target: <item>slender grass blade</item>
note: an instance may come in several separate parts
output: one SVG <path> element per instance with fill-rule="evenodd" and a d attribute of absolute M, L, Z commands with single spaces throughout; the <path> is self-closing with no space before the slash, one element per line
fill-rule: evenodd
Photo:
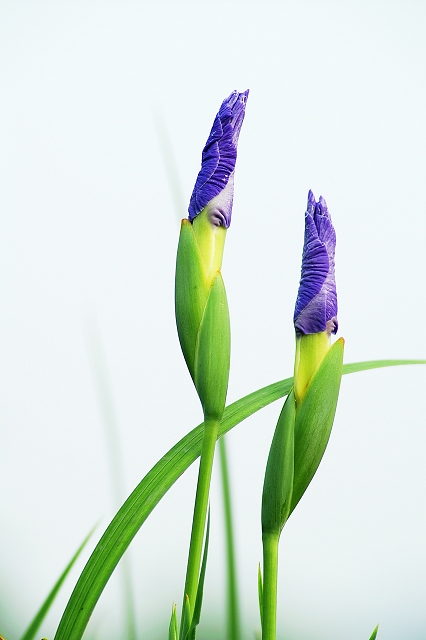
<path fill-rule="evenodd" d="M 377 636 L 378 630 L 378 626 L 380 625 L 377 625 L 372 634 L 373 635 L 371 635 L 369 640 L 375 640 Z"/>
<path fill-rule="evenodd" d="M 62 573 L 52 589 L 36 614 L 34 618 L 21 638 L 21 640 L 33 640 L 38 630 L 41 625 L 62 585 L 71 569 L 80 555 L 85 546 L 96 528 L 93 528 L 84 540 Z"/>
<path fill-rule="evenodd" d="M 192 619 L 190 628 L 186 637 L 186 640 L 195 640 L 196 634 L 196 629 L 200 622 L 201 616 L 202 600 L 203 602 L 204 585 L 207 563 L 210 529 L 210 510 L 209 508 L 204 546 L 203 557 L 201 566 L 199 579 L 196 598 L 193 617 Z"/>
<path fill-rule="evenodd" d="M 260 563 L 259 562 L 258 569 L 258 596 L 260 615 L 261 627 L 263 624 L 263 581 L 261 567 Z"/>
<path fill-rule="evenodd" d="M 178 640 L 178 627 L 177 620 L 176 605 L 174 604 L 172 608 L 172 612 L 171 617 L 169 628 L 169 637 L 168 635 L 169 640 Z"/>
<path fill-rule="evenodd" d="M 104 349 L 102 343 L 98 324 L 92 319 L 88 318 L 86 326 L 86 334 L 89 357 L 92 365 L 101 414 L 107 448 L 108 463 L 111 482 L 111 493 L 114 511 L 121 505 L 125 496 L 124 468 L 118 422 Z M 122 561 L 121 572 L 124 606 L 124 612 L 126 631 L 126 640 L 136 640 L 137 636 L 136 627 L 136 616 L 130 560 L 127 555 Z"/>
<path fill-rule="evenodd" d="M 226 554 L 227 592 L 227 636 L 228 640 L 240 640 L 241 636 L 241 624 L 236 563 L 236 549 L 233 522 L 231 492 L 229 473 L 229 468 L 226 444 L 226 438 L 222 437 L 219 441 L 219 451 L 221 474 L 221 480 L 224 511 Z"/>

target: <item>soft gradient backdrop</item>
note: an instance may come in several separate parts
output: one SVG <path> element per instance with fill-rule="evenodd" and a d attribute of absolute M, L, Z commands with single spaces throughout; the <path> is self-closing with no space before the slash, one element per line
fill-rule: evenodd
<path fill-rule="evenodd" d="M 294 343 L 292 317 L 300 270 L 307 189 L 326 198 L 337 233 L 336 269 L 339 301 L 339 334 L 346 338 L 346 360 L 425 357 L 426 107 L 426 4 L 420 1 L 294 2 L 129 1 L 77 2 L 1 0 L 0 7 L 0 607 L 0 633 L 12 640 L 23 630 L 89 528 L 102 519 L 92 542 L 62 591 L 40 634 L 52 638 L 59 618 L 85 560 L 114 512 L 104 432 L 90 353 L 101 341 L 121 438 L 127 495 L 168 448 L 201 420 L 201 411 L 177 341 L 173 302 L 174 266 L 179 227 L 199 168 L 202 148 L 222 99 L 233 90 L 251 88 L 237 162 L 233 219 L 228 235 L 223 271 L 231 310 L 233 356 L 228 401 L 292 374 Z M 410 367 L 345 376 L 331 441 L 316 477 L 282 536 L 279 599 L 280 636 L 297 640 L 365 640 L 380 621 L 379 640 L 420 640 L 426 637 L 426 503 L 426 368 Z M 172 600 L 181 601 L 196 476 L 195 467 L 182 477 L 154 512 L 130 548 L 140 638 L 165 637 Z M 257 564 L 261 557 L 260 500 L 267 453 L 280 406 L 280 401 L 237 427 L 229 438 L 246 638 L 258 627 Z M 217 638 L 224 637 L 224 591 L 222 507 L 216 475 L 212 494 L 212 533 L 204 611 L 214 617 Z M 87 637 L 122 638 L 121 581 L 115 576 L 101 597 Z M 172 191 L 169 173 L 174 157 L 179 169 Z"/>

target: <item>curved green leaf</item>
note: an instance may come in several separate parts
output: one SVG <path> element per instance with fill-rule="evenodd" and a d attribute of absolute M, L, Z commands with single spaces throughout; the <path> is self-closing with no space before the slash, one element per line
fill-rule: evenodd
<path fill-rule="evenodd" d="M 346 374 L 380 368 L 390 367 L 404 365 L 411 365 L 426 364 L 426 360 L 410 359 L 406 359 L 402 360 L 378 360 L 364 361 L 355 363 L 343 364 L 343 374 Z"/>
<path fill-rule="evenodd" d="M 200 454 L 203 431 L 203 423 L 185 436 L 157 462 L 135 489 L 114 517 L 89 559 L 76 585 L 62 617 L 54 640 L 80 640 L 96 604 L 104 588 L 121 557 L 144 522 L 167 491 Z M 294 378 L 288 378 L 254 392 L 230 405 L 225 409 L 224 416 L 219 428 L 218 437 L 223 435 L 246 418 L 267 405 L 289 393 Z M 426 360 L 384 360 L 362 362 L 343 366 L 343 373 L 350 373 L 376 368 L 406 364 L 426 364 Z"/>

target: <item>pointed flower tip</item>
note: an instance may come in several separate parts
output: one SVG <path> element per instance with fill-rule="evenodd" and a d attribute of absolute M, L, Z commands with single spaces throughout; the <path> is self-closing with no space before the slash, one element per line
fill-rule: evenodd
<path fill-rule="evenodd" d="M 319 215 L 327 216 L 329 217 L 328 209 L 326 201 L 323 197 L 324 196 L 320 196 L 319 201 L 316 206 L 316 214 Z"/>
<path fill-rule="evenodd" d="M 315 212 L 315 208 L 316 204 L 315 197 L 311 189 L 308 193 L 307 210 L 306 214 L 313 216 Z"/>
<path fill-rule="evenodd" d="M 224 100 L 214 121 L 213 126 L 202 153 L 202 165 L 195 184 L 188 209 L 189 214 L 188 218 L 191 222 L 207 205 L 211 204 L 209 218 L 213 225 L 228 228 L 231 221 L 233 198 L 233 180 L 236 161 L 238 140 L 245 113 L 245 109 L 249 90 L 241 93 L 234 91 Z"/>
<path fill-rule="evenodd" d="M 301 277 L 294 315 L 294 323 L 297 335 L 311 334 L 327 331 L 328 335 L 332 333 L 336 334 L 338 329 L 337 312 L 337 299 L 334 260 L 336 237 L 325 199 L 321 196 L 317 203 L 313 194 L 309 190 L 307 210 L 305 216 L 305 235 L 302 259 Z"/>

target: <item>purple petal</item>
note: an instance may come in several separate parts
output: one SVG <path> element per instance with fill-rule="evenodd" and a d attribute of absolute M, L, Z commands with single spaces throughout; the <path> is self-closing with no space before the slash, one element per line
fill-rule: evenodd
<path fill-rule="evenodd" d="M 228 189 L 222 202 L 215 202 L 215 210 L 211 215 L 214 224 L 219 224 L 228 228 L 231 220 L 233 196 L 233 174 L 236 162 L 238 139 L 245 113 L 245 108 L 249 90 L 242 93 L 235 91 L 223 102 L 218 113 L 215 118 L 212 129 L 202 153 L 202 165 L 195 184 L 188 210 L 189 214 L 188 218 L 191 222 L 206 206 L 210 201 L 221 193 L 227 186 L 229 181 L 232 189 Z"/>
<path fill-rule="evenodd" d="M 302 259 L 302 270 L 298 296 L 296 302 L 294 316 L 294 323 L 297 334 L 309 334 L 321 332 L 326 330 L 330 333 L 337 333 L 338 326 L 337 317 L 337 298 L 335 280 L 334 261 L 336 238 L 326 202 L 322 196 L 316 204 L 313 193 L 309 190 L 307 210 L 305 214 L 305 235 Z"/>

